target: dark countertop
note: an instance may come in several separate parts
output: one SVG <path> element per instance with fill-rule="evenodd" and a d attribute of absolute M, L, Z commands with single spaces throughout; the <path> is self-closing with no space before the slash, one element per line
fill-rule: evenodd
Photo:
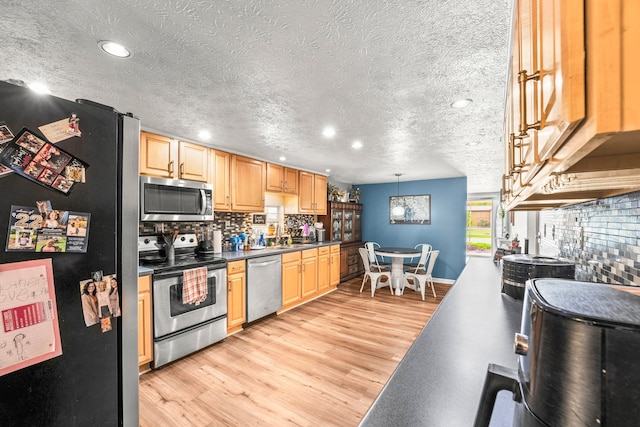
<path fill-rule="evenodd" d="M 141 266 L 139 266 L 138 269 L 138 275 L 141 276 L 153 274 L 153 269 Z"/>
<path fill-rule="evenodd" d="M 295 244 L 291 246 L 277 247 L 267 247 L 263 249 L 244 251 L 229 251 L 223 252 L 217 256 L 225 258 L 228 262 L 261 257 L 291 252 L 300 251 L 339 244 L 342 242 L 338 241 L 324 241 L 324 242 L 301 244 Z"/>
<path fill-rule="evenodd" d="M 495 363 L 510 368 L 517 368 L 517 357 L 513 349 L 514 335 L 520 328 L 522 302 L 500 292 L 500 268 L 489 258 L 471 258 L 458 279 L 449 291 L 436 311 L 407 353 L 362 420 L 360 426 L 427 426 L 432 427 L 473 426 L 488 364 Z M 513 402 L 509 393 L 500 391 L 493 414 L 491 426 L 512 426 Z"/>

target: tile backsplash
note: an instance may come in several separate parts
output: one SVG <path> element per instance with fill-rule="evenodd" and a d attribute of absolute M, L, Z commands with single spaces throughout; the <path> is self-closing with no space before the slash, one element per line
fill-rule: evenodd
<path fill-rule="evenodd" d="M 540 215 L 540 255 L 559 256 L 576 262 L 576 280 L 640 286 L 640 191 L 627 194 L 598 200 L 568 207 L 542 211 Z"/>
<path fill-rule="evenodd" d="M 213 221 L 205 223 L 197 222 L 174 222 L 176 223 L 147 222 L 139 224 L 139 234 L 142 235 L 158 233 L 163 224 L 165 231 L 170 230 L 177 230 L 181 233 L 194 233 L 198 234 L 204 227 L 211 226 L 215 229 L 223 231 L 223 242 L 228 241 L 230 237 L 241 233 L 245 233 L 249 234 L 253 232 L 253 213 L 231 212 L 215 212 Z M 284 221 L 287 227 L 296 228 L 305 224 L 312 225 L 315 221 L 314 215 L 285 215 Z M 262 224 L 257 227 L 266 228 Z"/>

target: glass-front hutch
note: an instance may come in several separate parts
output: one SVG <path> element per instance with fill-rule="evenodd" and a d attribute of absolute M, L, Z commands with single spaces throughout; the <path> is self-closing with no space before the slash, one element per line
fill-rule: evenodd
<path fill-rule="evenodd" d="M 318 220 L 324 224 L 327 236 L 333 241 L 337 241 L 341 242 L 341 281 L 357 276 L 363 272 L 363 268 L 358 249 L 363 246 L 362 239 L 362 205 L 357 203 L 338 202 L 330 201 L 328 207 L 328 214 L 319 216 Z"/>

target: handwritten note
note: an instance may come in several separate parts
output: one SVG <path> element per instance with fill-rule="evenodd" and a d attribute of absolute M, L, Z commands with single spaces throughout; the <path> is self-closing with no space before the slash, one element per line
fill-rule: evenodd
<path fill-rule="evenodd" d="M 0 265 L 0 376 L 44 361 L 62 354 L 51 259 L 41 259 Z"/>

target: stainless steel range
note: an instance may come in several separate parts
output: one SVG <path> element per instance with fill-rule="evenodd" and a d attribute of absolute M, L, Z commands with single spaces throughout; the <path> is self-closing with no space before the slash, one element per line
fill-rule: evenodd
<path fill-rule="evenodd" d="M 226 337 L 227 321 L 226 260 L 202 251 L 196 251 L 198 244 L 195 234 L 183 234 L 177 236 L 173 244 L 173 250 L 169 251 L 162 236 L 140 236 L 138 245 L 140 265 L 153 269 L 153 285 L 152 289 L 154 338 L 154 369 L 185 356 L 221 340 Z M 200 267 L 207 267 L 206 292 L 202 289 L 202 301 L 195 303 L 183 303 L 183 289 L 185 272 Z"/>

